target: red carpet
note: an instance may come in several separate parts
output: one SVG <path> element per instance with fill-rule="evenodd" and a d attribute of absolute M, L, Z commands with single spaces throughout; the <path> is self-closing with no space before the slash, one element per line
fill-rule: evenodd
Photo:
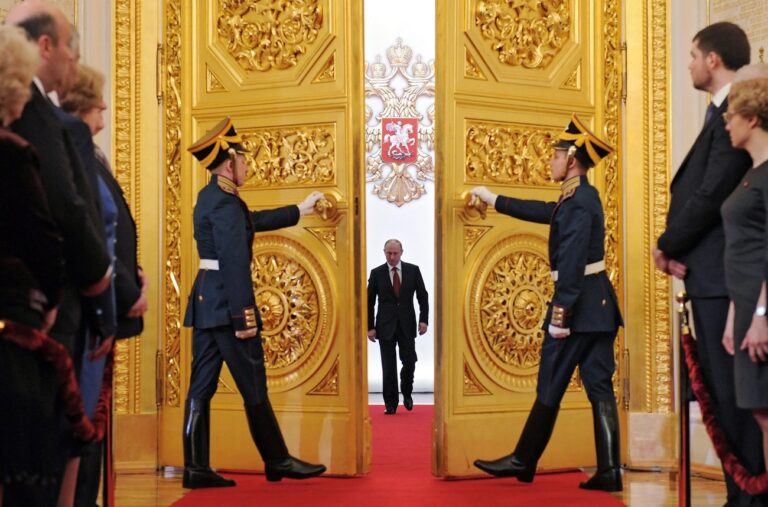
<path fill-rule="evenodd" d="M 513 479 L 482 479 L 447 481 L 431 476 L 431 429 L 433 405 L 417 405 L 411 413 L 400 407 L 396 416 L 383 416 L 383 406 L 370 406 L 373 428 L 373 462 L 370 474 L 357 478 L 339 478 L 323 477 L 300 481 L 284 480 L 278 483 L 268 483 L 263 475 L 237 474 L 224 474 L 238 482 L 237 488 L 194 490 L 172 505 L 179 507 L 213 506 L 220 507 L 253 505 L 264 506 L 292 506 L 296 505 L 329 506 L 398 507 L 421 506 L 479 506 L 484 507 L 507 506 L 619 506 L 623 504 L 608 493 L 580 490 L 577 484 L 587 477 L 581 473 L 538 474 L 533 484 L 522 484 Z"/>

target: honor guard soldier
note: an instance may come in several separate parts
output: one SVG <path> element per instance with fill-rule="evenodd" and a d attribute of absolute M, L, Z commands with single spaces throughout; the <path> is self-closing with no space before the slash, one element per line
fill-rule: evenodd
<path fill-rule="evenodd" d="M 545 202 L 498 196 L 483 186 L 474 188 L 472 194 L 501 213 L 526 221 L 550 224 L 549 249 L 551 275 L 555 285 L 554 295 L 544 321 L 545 332 L 537 381 L 537 396 L 514 453 L 492 461 L 476 460 L 474 465 L 487 473 L 500 477 L 514 477 L 523 482 L 532 482 L 538 461 L 550 439 L 561 401 L 576 367 L 580 367 L 580 375 L 592 406 L 598 467 L 595 476 L 580 484 L 581 488 L 614 491 L 622 490 L 619 458 L 619 422 L 612 382 L 615 365 L 613 346 L 618 329 L 623 324 L 614 290 L 605 271 L 604 252 L 605 231 L 603 210 L 597 190 L 588 182 L 586 172 L 614 150 L 594 135 L 574 114 L 565 131 L 559 135 L 550 164 L 552 180 L 563 183 L 558 202 Z"/>
<path fill-rule="evenodd" d="M 200 191 L 194 211 L 194 235 L 200 260 L 200 267 L 189 298 L 184 325 L 193 328 L 193 355 L 190 384 L 185 407 L 183 435 L 185 465 L 182 484 L 186 488 L 225 487 L 236 485 L 234 481 L 223 478 L 209 467 L 210 401 L 216 391 L 222 363 L 226 362 L 244 401 L 245 411 L 253 439 L 264 461 L 267 480 L 276 481 L 286 478 L 302 479 L 320 475 L 326 470 L 325 466 L 310 464 L 290 456 L 268 397 L 264 356 L 261 339 L 262 320 L 255 302 L 251 274 L 252 244 L 255 232 L 274 230 L 297 224 L 301 215 L 309 214 L 323 194 L 314 191 L 299 204 L 263 211 L 249 211 L 237 190 L 245 181 L 247 168 L 241 139 L 230 119 L 226 118 L 188 149 L 212 174 L 210 182 Z"/>

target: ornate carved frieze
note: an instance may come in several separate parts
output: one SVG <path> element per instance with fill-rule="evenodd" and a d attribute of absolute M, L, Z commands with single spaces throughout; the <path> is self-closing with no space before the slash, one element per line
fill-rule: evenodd
<path fill-rule="evenodd" d="M 365 62 L 366 128 L 366 182 L 373 183 L 372 192 L 380 198 L 400 206 L 417 199 L 427 192 L 425 182 L 434 179 L 434 79 L 434 62 L 425 63 L 418 54 L 412 66 L 413 50 L 398 38 L 395 44 L 386 50 L 389 67 L 381 61 L 381 56 L 377 56 L 374 63 Z M 380 112 L 374 114 L 374 107 Z"/>
<path fill-rule="evenodd" d="M 338 355 L 329 371 L 321 381 L 307 393 L 310 395 L 338 395 L 340 391 L 339 378 L 339 359 Z"/>
<path fill-rule="evenodd" d="M 263 321 L 262 342 L 270 387 L 291 387 L 306 379 L 320 363 L 327 352 L 331 339 L 329 333 L 334 316 L 329 284 L 325 272 L 313 254 L 299 243 L 280 236 L 258 237 L 255 243 L 252 262 L 252 276 L 257 305 Z"/>
<path fill-rule="evenodd" d="M 164 400 L 167 406 L 180 407 L 181 365 L 180 366 L 181 311 L 180 283 L 181 273 L 181 110 L 181 0 L 167 0 L 165 4 L 165 67 L 166 79 L 164 93 L 165 115 L 165 194 L 164 198 L 165 232 L 164 258 L 165 264 L 163 285 L 164 303 L 164 342 L 163 346 L 165 375 L 164 390 Z"/>
<path fill-rule="evenodd" d="M 535 386 L 536 374 L 543 335 L 541 327 L 549 301 L 554 291 L 547 259 L 547 241 L 537 236 L 525 234 L 510 237 L 498 243 L 483 259 L 476 271 L 471 276 L 470 300 L 465 315 L 468 322 L 470 347 L 486 374 L 508 390 L 527 391 Z"/>
<path fill-rule="evenodd" d="M 242 129 L 243 145 L 247 151 L 246 158 L 249 170 L 244 187 L 279 187 L 305 185 L 327 185 L 335 183 L 337 174 L 336 161 L 336 133 L 335 124 L 326 124 L 291 126 L 272 128 Z"/>
<path fill-rule="evenodd" d="M 219 42 L 224 45 L 227 51 L 244 70 L 265 72 L 274 69 L 284 70 L 296 66 L 299 59 L 317 39 L 324 22 L 323 8 L 319 0 L 261 0 L 257 2 L 241 0 L 219 0 L 215 17 Z"/>
<path fill-rule="evenodd" d="M 337 232 L 336 227 L 307 227 L 305 228 L 327 247 L 335 261 L 337 257 L 336 251 L 337 239 Z"/>
<path fill-rule="evenodd" d="M 488 42 L 488 47 L 497 54 L 498 61 L 507 65 L 534 69 L 547 67 L 554 57 L 558 54 L 570 37 L 571 28 L 570 1 L 565 0 L 476 0 L 473 7 L 474 23 L 483 39 Z"/>
<path fill-rule="evenodd" d="M 472 249 L 482 236 L 483 236 L 492 228 L 489 226 L 474 226 L 464 225 L 464 255 L 466 259 Z"/>
<path fill-rule="evenodd" d="M 481 183 L 553 186 L 548 169 L 548 163 L 552 153 L 552 144 L 560 131 L 506 123 L 495 123 L 470 120 L 466 123 L 465 146 L 465 169 L 468 182 Z"/>

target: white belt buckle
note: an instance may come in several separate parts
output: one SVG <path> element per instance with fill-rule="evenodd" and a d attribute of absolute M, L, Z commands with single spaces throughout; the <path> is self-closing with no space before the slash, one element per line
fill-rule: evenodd
<path fill-rule="evenodd" d="M 605 263 L 604 259 L 593 263 L 585 265 L 584 275 L 586 276 L 599 273 L 605 270 Z M 556 283 L 558 280 L 558 271 L 556 270 L 550 272 L 552 280 Z"/>

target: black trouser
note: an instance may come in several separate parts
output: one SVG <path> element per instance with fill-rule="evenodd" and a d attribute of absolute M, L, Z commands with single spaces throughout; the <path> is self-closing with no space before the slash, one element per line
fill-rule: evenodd
<path fill-rule="evenodd" d="M 385 406 L 390 407 L 395 407 L 399 404 L 397 374 L 397 348 L 399 348 L 399 355 L 402 366 L 400 373 L 400 390 L 404 396 L 412 395 L 415 366 L 417 359 L 415 347 L 415 338 L 406 338 L 398 326 L 392 340 L 378 339 L 380 348 L 383 379 L 382 389 Z"/>
<path fill-rule="evenodd" d="M 728 307 L 730 303 L 728 298 L 691 298 L 698 355 L 702 373 L 715 407 L 715 415 L 734 454 L 752 475 L 764 472 L 762 445 L 762 434 L 750 411 L 737 408 L 734 383 L 734 358 L 727 353 L 722 344 L 722 338 L 727 318 Z M 725 474 L 728 499 L 728 505 L 741 506 L 768 505 L 764 499 L 752 497 L 738 487 L 729 475 Z"/>

